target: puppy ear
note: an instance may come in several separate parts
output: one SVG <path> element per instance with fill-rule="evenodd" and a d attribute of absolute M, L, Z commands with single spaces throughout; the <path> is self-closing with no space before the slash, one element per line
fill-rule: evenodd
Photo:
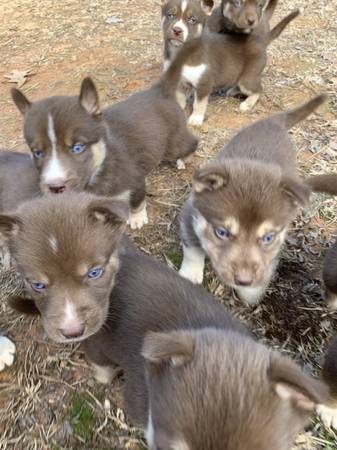
<path fill-rule="evenodd" d="M 206 14 L 207 15 L 211 15 L 214 5 L 214 1 L 212 0 L 201 0 L 201 6 L 203 10 Z"/>
<path fill-rule="evenodd" d="M 292 202 L 294 206 L 301 206 L 306 204 L 309 200 L 311 192 L 310 188 L 306 185 L 302 183 L 302 182 L 290 177 L 283 177 L 280 185 L 283 192 Z"/>
<path fill-rule="evenodd" d="M 129 206 L 126 202 L 118 201 L 112 199 L 107 197 L 98 197 L 92 201 L 89 207 L 89 216 L 93 219 L 109 225 L 115 228 L 123 228 L 126 224 L 126 222 L 129 216 Z"/>
<path fill-rule="evenodd" d="M 145 336 L 142 349 L 142 355 L 146 360 L 149 363 L 153 365 L 158 366 L 164 363 L 168 363 L 175 367 L 181 366 L 192 359 L 194 352 L 195 341 L 192 335 L 186 332 L 181 332 L 173 331 L 175 332 L 168 333 L 150 332 Z"/>
<path fill-rule="evenodd" d="M 269 371 L 269 377 L 276 395 L 278 395 L 281 400 L 291 403 L 293 407 L 303 412 L 312 412 L 317 404 L 325 403 L 328 398 L 328 389 L 326 385 L 321 382 L 302 372 L 302 371 L 295 363 L 288 359 L 277 355 L 272 355 Z"/>
<path fill-rule="evenodd" d="M 193 184 L 194 190 L 198 193 L 202 192 L 206 190 L 210 191 L 214 191 L 224 186 L 228 183 L 229 178 L 229 174 L 222 171 L 217 171 L 216 167 L 205 167 L 207 168 L 197 170 L 194 175 Z"/>
<path fill-rule="evenodd" d="M 90 77 L 86 77 L 82 82 L 81 87 L 79 101 L 80 99 L 80 105 L 85 109 L 88 114 L 93 115 L 99 115 L 101 112 L 99 103 L 99 99 L 97 91 L 95 85 Z"/>
<path fill-rule="evenodd" d="M 22 227 L 22 223 L 21 219 L 17 216 L 13 215 L 0 214 L 0 235 L 4 237 L 6 241 L 7 240 L 16 235 L 21 227 Z"/>
<path fill-rule="evenodd" d="M 13 88 L 11 90 L 11 95 L 14 102 L 17 107 L 23 116 L 24 115 L 25 115 L 28 111 L 32 105 L 32 104 L 27 98 L 19 89 Z"/>

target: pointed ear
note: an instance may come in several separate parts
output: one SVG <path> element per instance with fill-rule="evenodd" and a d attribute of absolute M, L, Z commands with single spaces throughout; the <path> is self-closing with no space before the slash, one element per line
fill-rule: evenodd
<path fill-rule="evenodd" d="M 207 15 L 211 15 L 214 5 L 214 1 L 212 0 L 201 0 L 201 6 L 203 10 L 206 14 Z"/>
<path fill-rule="evenodd" d="M 79 98 L 80 104 L 86 111 L 89 115 L 99 115 L 101 112 L 99 103 L 99 99 L 97 91 L 95 85 L 89 76 L 82 81 Z"/>
<path fill-rule="evenodd" d="M 294 206 L 302 206 L 306 204 L 309 200 L 311 192 L 310 188 L 306 185 L 300 181 L 290 177 L 282 177 L 280 185 L 281 189 L 287 198 L 290 199 Z"/>
<path fill-rule="evenodd" d="M 224 186 L 228 183 L 229 179 L 229 173 L 223 170 L 219 171 L 216 167 L 205 167 L 207 168 L 197 170 L 194 175 L 193 181 L 193 185 L 195 192 L 199 193 L 206 190 L 210 191 L 214 191 Z"/>
<path fill-rule="evenodd" d="M 14 102 L 17 107 L 23 116 L 24 115 L 25 115 L 28 111 L 32 105 L 32 104 L 27 98 L 19 89 L 13 88 L 11 90 L 11 95 Z"/>
<path fill-rule="evenodd" d="M 270 365 L 269 376 L 274 390 L 281 400 L 289 402 L 296 408 L 304 412 L 312 412 L 317 404 L 325 403 L 328 398 L 328 389 L 326 385 L 319 381 L 304 373 L 295 363 L 288 359 L 277 355 L 272 355 Z"/>
<path fill-rule="evenodd" d="M 142 354 L 148 363 L 158 366 L 164 363 L 168 363 L 175 367 L 181 366 L 192 359 L 194 354 L 195 340 L 191 333 L 174 331 L 169 333 L 150 332 L 145 336 L 142 349 Z"/>
<path fill-rule="evenodd" d="M 0 234 L 6 241 L 17 234 L 20 228 L 22 228 L 22 223 L 21 219 L 17 216 L 13 215 L 0 214 Z"/>
<path fill-rule="evenodd" d="M 128 203 L 114 200 L 108 197 L 98 197 L 92 201 L 89 207 L 89 215 L 93 220 L 101 222 L 107 224 L 115 229 L 119 228 L 123 229 L 129 216 L 129 207 Z"/>

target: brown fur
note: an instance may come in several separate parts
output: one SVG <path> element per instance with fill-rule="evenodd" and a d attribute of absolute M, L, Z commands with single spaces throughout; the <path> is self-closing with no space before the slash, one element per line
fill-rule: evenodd
<path fill-rule="evenodd" d="M 28 286 L 31 279 L 47 283 L 44 294 L 30 289 L 30 295 L 40 312 L 46 332 L 53 339 L 63 342 L 72 342 L 79 339 L 62 337 L 63 318 L 66 301 L 70 299 L 77 316 L 85 321 L 85 332 L 81 338 L 85 339 L 86 355 L 99 372 L 108 369 L 115 362 L 126 372 L 125 403 L 126 410 L 137 424 L 148 428 L 150 410 L 154 436 L 148 433 L 150 449 L 168 448 L 177 449 L 183 441 L 190 450 L 249 450 L 269 450 L 272 437 L 273 450 L 288 450 L 296 434 L 308 420 L 316 403 L 325 401 L 326 394 L 324 386 L 307 376 L 293 363 L 252 340 L 243 326 L 229 315 L 217 301 L 202 288 L 193 285 L 159 262 L 134 250 L 126 241 L 121 241 L 124 209 L 119 203 L 85 194 L 65 194 L 61 196 L 45 197 L 23 204 L 15 215 L 0 215 L 0 231 L 9 241 L 17 266 Z M 98 280 L 90 282 L 85 275 L 86 268 L 99 264 L 105 268 L 104 275 Z M 111 255 L 116 263 L 110 267 Z"/>
<path fill-rule="evenodd" d="M 241 0 L 237 1 L 229 0 L 222 0 L 221 5 L 214 9 L 210 17 L 207 22 L 207 27 L 211 32 L 225 34 L 247 34 L 262 35 L 270 31 L 270 25 L 269 23 L 277 5 L 278 0 Z"/>
<path fill-rule="evenodd" d="M 87 190 L 100 195 L 108 195 L 125 200 L 129 200 L 131 211 L 136 214 L 144 205 L 145 197 L 145 176 L 162 161 L 173 162 L 194 152 L 197 145 L 197 139 L 187 130 L 185 117 L 174 97 L 175 90 L 169 74 L 162 76 L 161 82 L 146 91 L 134 94 L 126 100 L 107 108 L 101 112 L 97 91 L 91 79 L 87 78 L 83 81 L 79 97 L 51 97 L 32 103 L 17 89 L 12 90 L 13 100 L 25 117 L 24 130 L 27 143 L 33 152 L 37 149 L 43 152 L 43 157 L 33 159 L 40 174 L 40 185 L 43 192 L 62 192 L 66 190 Z M 62 180 L 56 180 L 56 190 L 51 182 L 46 182 L 46 175 L 53 160 L 53 144 L 48 132 L 51 118 L 56 140 L 55 149 L 58 162 L 64 173 Z M 72 154 L 72 147 L 79 142 L 85 147 L 81 154 Z M 143 216 L 144 221 L 133 226 L 140 227 L 146 223 Z"/>
<path fill-rule="evenodd" d="M 337 240 L 331 247 L 328 251 L 324 259 L 323 272 L 323 278 L 326 289 L 326 299 L 330 308 L 334 310 L 337 309 Z"/>
<path fill-rule="evenodd" d="M 179 54 L 179 71 L 181 58 L 184 62 L 181 73 L 181 86 L 192 86 L 195 90 L 193 113 L 189 120 L 189 124 L 200 125 L 204 118 L 206 110 L 208 97 L 214 88 L 219 87 L 238 89 L 249 98 L 239 107 L 243 110 L 251 109 L 253 100 L 257 101 L 258 95 L 262 90 L 261 77 L 267 61 L 267 47 L 299 13 L 298 9 L 285 18 L 268 33 L 262 36 L 246 35 L 224 35 L 213 33 L 205 33 L 199 38 L 184 45 Z M 186 105 L 181 88 L 180 88 L 178 100 L 182 108 Z"/>
<path fill-rule="evenodd" d="M 304 205 L 309 198 L 310 189 L 296 177 L 296 152 L 286 130 L 312 112 L 324 101 L 325 96 L 318 96 L 299 108 L 261 120 L 239 132 L 207 166 L 197 171 L 194 177 L 194 191 L 183 209 L 181 221 L 181 233 L 187 259 L 181 269 L 181 274 L 197 282 L 202 280 L 202 264 L 205 253 L 210 257 L 213 267 L 225 283 L 239 290 L 239 294 L 247 301 L 256 301 L 263 293 L 274 271 L 287 228 L 295 216 L 299 206 Z M 199 274 L 195 266 L 196 261 L 189 262 L 190 249 L 196 253 L 200 253 L 200 261 Z M 219 228 L 224 229 L 226 235 L 222 239 L 217 235 Z M 244 294 L 252 288 L 258 291 L 253 295 Z"/>

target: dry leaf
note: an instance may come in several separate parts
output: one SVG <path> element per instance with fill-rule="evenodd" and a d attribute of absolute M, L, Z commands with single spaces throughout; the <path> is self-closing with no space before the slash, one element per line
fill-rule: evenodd
<path fill-rule="evenodd" d="M 20 87 L 24 85 L 27 80 L 27 78 L 29 75 L 33 75 L 30 70 L 26 70 L 22 71 L 18 70 L 13 70 L 11 74 L 3 76 L 8 79 L 8 82 L 17 84 L 17 87 Z"/>

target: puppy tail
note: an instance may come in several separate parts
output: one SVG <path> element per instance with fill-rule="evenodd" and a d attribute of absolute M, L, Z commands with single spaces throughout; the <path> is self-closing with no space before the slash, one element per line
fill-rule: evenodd
<path fill-rule="evenodd" d="M 280 114 L 279 113 L 279 118 L 283 121 L 283 125 L 288 129 L 292 128 L 294 125 L 303 120 L 312 113 L 322 104 L 327 100 L 327 96 L 324 94 L 320 94 L 299 107 L 293 109 Z"/>
<path fill-rule="evenodd" d="M 270 31 L 267 35 L 267 40 L 268 44 L 270 43 L 279 36 L 288 24 L 293 20 L 300 14 L 300 10 L 296 9 L 291 13 L 283 19 L 273 28 Z"/>
<path fill-rule="evenodd" d="M 167 95 L 174 95 L 176 91 L 181 78 L 182 67 L 190 57 L 194 54 L 200 49 L 202 45 L 201 38 L 199 37 L 189 42 L 185 43 L 176 56 L 168 68 L 162 76 L 158 84 L 162 91 Z"/>
<path fill-rule="evenodd" d="M 274 13 L 276 7 L 278 2 L 278 0 L 270 0 L 267 5 L 266 10 L 265 8 L 264 14 L 268 22 L 269 22 Z"/>
<path fill-rule="evenodd" d="M 324 193 L 332 195 L 337 195 L 337 173 L 327 173 L 329 174 L 318 175 L 314 175 L 309 177 L 305 180 L 305 184 L 314 192 Z"/>

